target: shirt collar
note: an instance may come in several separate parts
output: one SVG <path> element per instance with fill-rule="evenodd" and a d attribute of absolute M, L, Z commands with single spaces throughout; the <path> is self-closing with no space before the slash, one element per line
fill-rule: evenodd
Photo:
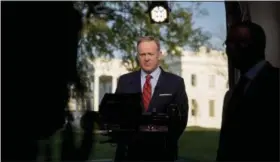
<path fill-rule="evenodd" d="M 160 67 L 158 67 L 150 74 L 152 77 L 153 78 L 157 78 L 160 74 L 161 70 Z M 141 77 L 145 78 L 148 74 L 143 70 L 141 68 Z"/>
<path fill-rule="evenodd" d="M 266 62 L 267 61 L 263 60 L 259 62 L 245 73 L 245 76 L 252 80 L 253 80 L 265 64 Z"/>

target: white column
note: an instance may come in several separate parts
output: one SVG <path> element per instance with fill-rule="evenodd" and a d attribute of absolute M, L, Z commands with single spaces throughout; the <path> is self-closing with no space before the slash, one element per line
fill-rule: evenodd
<path fill-rule="evenodd" d="M 209 96 L 205 95 L 201 95 L 201 98 L 197 100 L 197 101 L 199 105 L 198 109 L 199 118 L 198 120 L 199 126 L 206 127 L 208 126 L 209 112 L 209 99 L 212 99 L 207 97 Z"/>
<path fill-rule="evenodd" d="M 115 93 L 115 91 L 117 87 L 117 77 L 116 76 L 112 76 L 112 93 Z"/>
<path fill-rule="evenodd" d="M 99 78 L 100 76 L 99 75 L 95 75 L 94 78 L 94 111 L 98 111 L 99 109 Z"/>

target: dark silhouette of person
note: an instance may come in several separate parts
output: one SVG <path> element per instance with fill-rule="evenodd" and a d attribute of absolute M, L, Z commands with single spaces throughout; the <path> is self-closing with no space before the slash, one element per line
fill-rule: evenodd
<path fill-rule="evenodd" d="M 236 24 L 230 27 L 225 44 L 226 44 L 226 51 L 229 60 L 232 60 L 233 67 L 240 70 L 241 75 L 239 80 L 235 87 L 226 94 L 224 105 L 222 124 L 220 135 L 219 147 L 217 154 L 217 161 L 279 161 L 279 69 L 272 66 L 269 62 L 265 60 L 265 56 L 266 38 L 265 33 L 261 26 L 249 21 L 244 21 Z"/>
<path fill-rule="evenodd" d="M 76 83 L 79 81 L 76 69 L 76 63 L 78 40 L 78 33 L 81 28 L 81 15 L 73 7 L 73 2 L 1 2 L 2 24 L 2 60 L 2 76 L 2 117 L 2 161 L 35 161 L 38 154 L 38 141 L 41 139 L 46 139 L 63 127 L 65 120 L 65 110 L 68 99 L 68 83 Z"/>
<path fill-rule="evenodd" d="M 188 112 L 188 101 L 183 78 L 165 71 L 160 67 L 161 51 L 159 41 L 153 37 L 147 36 L 139 39 L 137 43 L 137 58 L 141 69 L 137 71 L 122 75 L 119 79 L 116 91 L 116 93 L 142 93 L 142 103 L 144 112 L 153 112 L 155 108 L 157 113 L 167 113 L 167 107 L 171 104 L 177 104 L 182 114 L 182 120 L 176 125 L 176 129 L 172 133 L 174 138 L 170 138 L 166 141 L 163 136 L 157 134 L 151 135 L 140 135 L 133 142 L 128 145 L 128 159 L 126 159 L 120 155 L 125 153 L 122 145 L 118 145 L 116 153 L 116 161 L 131 161 L 135 160 L 146 161 L 172 161 L 177 159 L 177 143 L 180 136 L 186 128 Z"/>

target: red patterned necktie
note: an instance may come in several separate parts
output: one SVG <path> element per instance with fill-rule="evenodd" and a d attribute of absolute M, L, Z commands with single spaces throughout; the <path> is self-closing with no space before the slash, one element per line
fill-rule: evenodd
<path fill-rule="evenodd" d="M 142 95 L 144 107 L 147 112 L 148 108 L 151 98 L 151 85 L 150 81 L 152 77 L 150 77 L 152 76 L 148 74 L 146 77 L 146 79 L 143 89 L 143 97 Z"/>

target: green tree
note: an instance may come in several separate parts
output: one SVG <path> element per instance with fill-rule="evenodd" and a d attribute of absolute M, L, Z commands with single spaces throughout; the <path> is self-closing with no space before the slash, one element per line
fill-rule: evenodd
<path fill-rule="evenodd" d="M 187 47 L 196 50 L 202 45 L 206 44 L 210 37 L 208 33 L 203 32 L 201 28 L 194 28 L 193 23 L 193 17 L 207 14 L 204 9 L 200 9 L 200 3 L 196 2 L 191 3 L 194 4 L 188 8 L 183 8 L 175 4 L 172 8 L 169 19 L 169 23 L 165 24 L 150 24 L 150 18 L 147 12 L 148 7 L 148 3 L 144 1 L 135 1 L 133 2 L 108 2 L 100 3 L 99 8 L 105 9 L 106 12 L 85 16 L 84 21 L 84 27 L 82 32 L 81 45 L 81 56 L 85 55 L 87 56 L 82 58 L 79 65 L 85 80 L 92 77 L 87 74 L 93 74 L 92 70 L 85 72 L 85 67 L 89 58 L 89 60 L 93 60 L 97 57 L 114 58 L 114 52 L 119 52 L 122 56 L 123 64 L 129 71 L 133 71 L 139 68 L 136 58 L 136 41 L 138 37 L 148 35 L 156 37 L 160 40 L 163 48 L 168 55 L 177 56 L 181 56 L 181 51 L 179 47 Z M 81 12 L 85 13 L 90 10 L 89 5 L 80 3 L 78 7 Z M 162 64 L 166 69 L 167 67 L 163 60 Z"/>

